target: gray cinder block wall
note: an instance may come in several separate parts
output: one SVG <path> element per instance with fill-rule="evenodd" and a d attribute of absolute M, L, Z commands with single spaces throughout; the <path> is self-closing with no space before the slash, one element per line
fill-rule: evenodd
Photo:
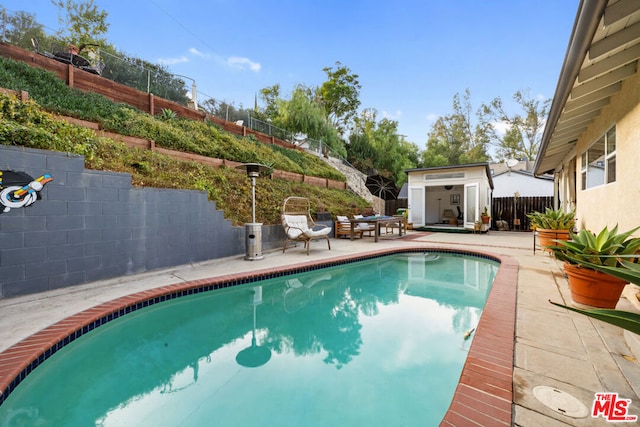
<path fill-rule="evenodd" d="M 207 197 L 205 192 L 132 187 L 130 174 L 85 170 L 83 156 L 17 147 L 0 146 L 0 170 L 23 171 L 36 178 L 47 172 L 54 179 L 42 189 L 42 199 L 29 206 L 0 214 L 0 298 L 4 298 L 38 292 L 121 276 L 245 253 L 245 227 L 234 227 Z M 263 250 L 281 246 L 284 241 L 284 234 L 280 226 L 265 226 L 263 230 Z"/>

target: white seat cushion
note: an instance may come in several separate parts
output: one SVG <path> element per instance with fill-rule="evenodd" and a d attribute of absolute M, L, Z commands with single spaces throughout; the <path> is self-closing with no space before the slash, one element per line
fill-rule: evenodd
<path fill-rule="evenodd" d="M 355 227 L 355 228 L 359 230 L 368 231 L 375 230 L 375 226 L 374 224 L 362 223 L 357 223 Z M 364 219 L 363 215 L 354 215 L 354 219 Z"/>
<path fill-rule="evenodd" d="M 326 236 L 327 235 L 331 232 L 331 228 L 329 227 L 325 227 L 317 230 L 308 229 L 304 231 L 305 235 L 310 238 Z"/>
<path fill-rule="evenodd" d="M 284 221 L 285 225 L 289 227 L 287 230 L 287 234 L 289 238 L 295 239 L 299 237 L 303 233 L 309 230 L 307 219 L 305 215 L 284 215 Z"/>
<path fill-rule="evenodd" d="M 288 226 L 287 233 L 288 237 L 292 239 L 297 239 L 303 234 L 309 238 L 321 237 L 327 235 L 331 232 L 331 228 L 326 226 L 317 226 L 322 228 L 314 230 L 308 227 L 307 217 L 304 215 L 284 215 L 284 223 Z"/>

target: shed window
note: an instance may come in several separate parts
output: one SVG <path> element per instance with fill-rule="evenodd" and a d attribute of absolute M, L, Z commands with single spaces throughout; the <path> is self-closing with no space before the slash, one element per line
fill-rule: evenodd
<path fill-rule="evenodd" d="M 465 178 L 465 173 L 463 172 L 454 172 L 450 173 L 428 174 L 424 174 L 423 179 L 426 180 L 453 179 L 456 178 Z"/>
<path fill-rule="evenodd" d="M 583 190 L 616 181 L 616 134 L 614 126 L 604 135 L 592 145 L 582 154 L 581 163 L 582 191 Z"/>

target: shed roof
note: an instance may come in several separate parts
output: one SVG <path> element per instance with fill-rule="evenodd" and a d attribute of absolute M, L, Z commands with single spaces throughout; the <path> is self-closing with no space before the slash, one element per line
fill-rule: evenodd
<path fill-rule="evenodd" d="M 491 190 L 494 186 L 489 165 L 489 163 L 485 162 L 481 162 L 479 163 L 464 164 L 458 165 L 440 166 L 436 167 L 420 168 L 407 169 L 403 170 L 407 173 L 414 172 L 444 171 L 442 170 L 460 169 L 482 167 L 486 168 L 485 169 Z"/>

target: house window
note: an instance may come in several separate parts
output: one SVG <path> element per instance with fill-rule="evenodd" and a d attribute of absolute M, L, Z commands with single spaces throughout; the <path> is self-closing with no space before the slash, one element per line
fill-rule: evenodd
<path fill-rule="evenodd" d="M 614 126 L 604 135 L 592 145 L 582 154 L 581 163 L 582 191 L 583 190 L 616 181 L 616 135 Z"/>

